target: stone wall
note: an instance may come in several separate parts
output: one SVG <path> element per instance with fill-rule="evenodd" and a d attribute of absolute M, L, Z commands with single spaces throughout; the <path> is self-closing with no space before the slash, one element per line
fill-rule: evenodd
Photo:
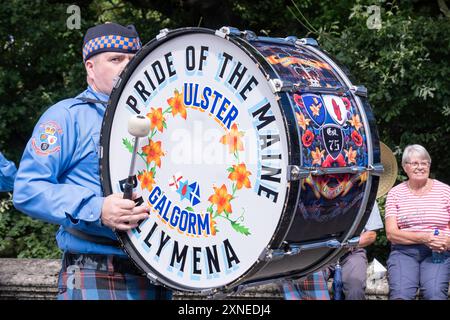
<path fill-rule="evenodd" d="M 60 268 L 60 260 L 36 259 L 0 259 L 0 299 L 44 299 L 46 300 L 55 299 L 57 292 L 57 279 Z M 282 294 L 276 284 L 268 284 L 266 285 L 250 287 L 238 294 L 232 296 L 233 299 L 247 299 L 251 300 L 268 299 L 282 299 Z M 368 299 L 387 299 L 388 291 L 387 280 L 384 278 L 379 280 L 373 281 L 368 280 L 366 292 Z M 174 299 L 204 299 L 205 297 L 195 294 L 180 292 L 174 292 Z"/>

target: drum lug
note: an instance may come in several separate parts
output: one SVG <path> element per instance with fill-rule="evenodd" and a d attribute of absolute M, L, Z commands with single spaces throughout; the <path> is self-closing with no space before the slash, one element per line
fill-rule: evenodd
<path fill-rule="evenodd" d="M 336 239 L 331 239 L 329 240 L 315 243 L 303 244 L 298 244 L 294 243 L 288 244 L 285 248 L 281 249 L 268 249 L 264 250 L 260 256 L 260 260 L 265 261 L 270 261 L 279 260 L 286 256 L 291 256 L 300 254 L 303 250 L 311 250 L 321 248 L 340 248 L 344 245 Z"/>
<path fill-rule="evenodd" d="M 306 45 L 318 47 L 319 46 L 318 41 L 312 38 L 302 38 L 295 41 L 296 46 L 297 45 Z"/>
<path fill-rule="evenodd" d="M 149 272 L 147 272 L 146 276 L 152 284 L 159 285 L 158 281 L 157 280 L 157 276 Z"/>
<path fill-rule="evenodd" d="M 165 38 L 170 31 L 168 28 L 164 28 L 159 31 L 159 33 L 156 37 L 157 40 L 161 40 L 161 39 Z"/>
<path fill-rule="evenodd" d="M 350 87 L 350 90 L 356 95 L 364 97 L 367 97 L 368 94 L 367 89 L 366 87 L 361 85 L 360 86 L 356 86 L 354 85 Z"/>
<path fill-rule="evenodd" d="M 239 29 L 232 27 L 224 26 L 217 30 L 216 30 L 215 34 L 220 37 L 225 38 L 225 37 L 230 35 L 233 36 L 239 36 L 241 35 L 241 31 Z"/>
<path fill-rule="evenodd" d="M 286 42 L 291 43 L 295 45 L 298 40 L 299 39 L 295 36 L 289 36 L 284 39 Z"/>
<path fill-rule="evenodd" d="M 119 77 L 118 77 L 116 82 L 115 80 L 114 87 L 115 89 L 119 87 L 122 81 L 122 79 L 123 78 Z"/>
<path fill-rule="evenodd" d="M 373 175 L 377 176 L 381 176 L 384 172 L 384 166 L 380 163 L 377 164 L 369 165 L 369 167 L 368 171 Z"/>
<path fill-rule="evenodd" d="M 293 83 L 292 83 L 288 81 L 283 81 L 280 79 L 270 79 L 269 82 L 269 86 L 270 84 L 273 93 L 293 91 L 294 87 Z"/>
<path fill-rule="evenodd" d="M 288 181 L 295 181 L 306 178 L 310 175 L 310 171 L 302 168 L 296 165 L 288 165 L 287 170 L 288 177 L 287 178 Z"/>
<path fill-rule="evenodd" d="M 247 40 L 252 41 L 250 40 L 255 40 L 257 39 L 257 35 L 253 31 L 249 30 L 244 30 L 242 33 L 242 34 L 245 38 Z"/>
<path fill-rule="evenodd" d="M 350 239 L 342 245 L 343 247 L 348 248 L 354 248 L 358 246 L 360 239 L 359 235 Z"/>
<path fill-rule="evenodd" d="M 274 250 L 274 249 L 265 248 L 261 254 L 260 253 L 259 260 L 262 261 L 270 261 L 279 260 L 283 258 L 286 254 L 286 251 L 279 249 Z"/>

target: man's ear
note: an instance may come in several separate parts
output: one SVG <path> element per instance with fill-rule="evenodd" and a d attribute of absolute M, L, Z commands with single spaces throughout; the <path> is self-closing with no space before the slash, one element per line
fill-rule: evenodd
<path fill-rule="evenodd" d="M 87 75 L 89 78 L 93 78 L 94 76 L 94 63 L 93 59 L 89 59 L 84 63 Z"/>

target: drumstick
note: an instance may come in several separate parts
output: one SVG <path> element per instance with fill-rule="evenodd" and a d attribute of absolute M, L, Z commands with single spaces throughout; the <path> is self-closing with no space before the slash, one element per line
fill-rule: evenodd
<path fill-rule="evenodd" d="M 129 118 L 128 125 L 128 131 L 131 135 L 135 137 L 134 145 L 132 155 L 130 166 L 129 175 L 125 184 L 124 189 L 124 194 L 123 198 L 132 200 L 133 183 L 133 179 L 135 168 L 135 162 L 137 150 L 138 146 L 139 138 L 142 137 L 148 136 L 150 129 L 150 121 L 147 117 L 140 115 L 136 115 Z"/>

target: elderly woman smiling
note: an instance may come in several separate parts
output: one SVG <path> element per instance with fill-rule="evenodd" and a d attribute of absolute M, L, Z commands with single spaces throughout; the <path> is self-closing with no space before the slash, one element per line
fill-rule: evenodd
<path fill-rule="evenodd" d="M 414 299 L 419 287 L 425 300 L 442 300 L 447 299 L 450 261 L 449 254 L 450 242 L 449 238 L 450 232 L 449 224 L 450 218 L 450 187 L 438 180 L 429 178 L 431 159 L 425 148 L 419 145 L 410 145 L 405 148 L 402 160 L 402 166 L 409 179 L 393 188 L 388 194 L 386 205 L 385 221 L 387 238 L 392 243 L 391 252 L 388 261 L 388 276 L 390 291 L 390 299 Z M 445 260 L 441 263 L 433 263 L 432 256 L 432 251 L 442 252 Z M 440 230 L 438 235 L 434 234 L 436 229 Z"/>

